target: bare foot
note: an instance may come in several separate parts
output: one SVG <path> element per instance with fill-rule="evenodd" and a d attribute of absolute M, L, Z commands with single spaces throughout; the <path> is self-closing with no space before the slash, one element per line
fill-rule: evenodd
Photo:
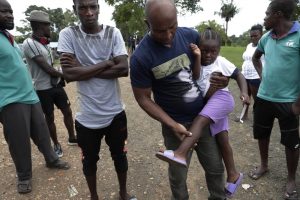
<path fill-rule="evenodd" d="M 129 193 L 123 194 L 121 196 L 121 193 L 119 193 L 120 197 L 119 196 L 119 200 L 137 200 L 137 198 L 135 196 L 131 195 L 127 194 Z"/>
<path fill-rule="evenodd" d="M 270 169 L 266 168 L 259 166 L 261 167 L 255 167 L 255 169 L 251 170 L 248 174 L 249 177 L 254 180 L 257 180 L 266 174 L 269 170 Z"/>
<path fill-rule="evenodd" d="M 237 172 L 232 175 L 228 175 L 227 180 L 227 182 L 232 183 L 234 183 L 239 179 L 240 173 Z"/>

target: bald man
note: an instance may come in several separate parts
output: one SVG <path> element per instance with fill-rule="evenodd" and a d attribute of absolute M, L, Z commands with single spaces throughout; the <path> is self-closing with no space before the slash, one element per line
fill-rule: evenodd
<path fill-rule="evenodd" d="M 161 122 L 165 146 L 169 149 L 174 150 L 178 147 L 182 138 L 189 136 L 189 128 L 193 120 L 201 110 L 203 106 L 203 101 L 201 93 L 198 86 L 192 79 L 192 68 L 194 60 L 189 45 L 191 43 L 198 44 L 200 39 L 199 35 L 196 31 L 186 28 L 177 27 L 177 12 L 173 1 L 169 0 L 148 0 L 145 8 L 146 17 L 145 21 L 149 29 L 149 33 L 146 34 L 131 58 L 130 67 L 131 82 L 135 98 L 139 105 L 144 110 L 153 118 Z M 204 135 L 199 141 L 195 149 L 200 162 L 205 170 L 207 185 L 210 194 L 209 199 L 225 199 L 224 186 L 224 169 L 221 158 L 215 138 L 211 137 L 207 127 Z M 185 200 L 189 199 L 186 182 L 188 169 L 186 168 L 174 165 L 169 165 L 169 178 L 172 195 L 172 200 Z M 227 78 L 214 77 L 211 83 L 220 88 L 228 84 Z M 188 164 L 192 154 L 192 150 L 189 155 Z M 151 99 L 151 92 L 154 96 L 154 100 Z"/>

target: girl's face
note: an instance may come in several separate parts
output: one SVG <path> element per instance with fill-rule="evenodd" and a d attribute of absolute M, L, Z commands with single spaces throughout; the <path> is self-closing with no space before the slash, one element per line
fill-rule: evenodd
<path fill-rule="evenodd" d="M 201 65 L 206 66 L 212 64 L 216 59 L 219 54 L 220 48 L 219 41 L 217 40 L 203 40 L 200 45 L 201 55 Z"/>

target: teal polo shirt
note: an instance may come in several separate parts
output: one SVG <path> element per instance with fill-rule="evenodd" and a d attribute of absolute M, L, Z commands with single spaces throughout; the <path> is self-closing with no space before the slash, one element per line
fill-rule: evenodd
<path fill-rule="evenodd" d="M 3 107 L 9 104 L 14 103 L 34 104 L 40 101 L 39 100 L 35 92 L 30 74 L 25 64 L 22 59 L 21 55 L 21 51 L 15 42 L 13 46 L 8 39 L 4 34 L 0 33 L 0 112 Z"/>
<path fill-rule="evenodd" d="M 275 102 L 280 102 L 284 103 L 291 102 L 295 102 L 300 94 L 300 31 L 300 26 L 298 22 L 294 22 L 293 26 L 287 35 L 281 38 L 276 38 L 272 31 L 265 33 L 260 40 L 258 44 L 257 49 L 262 52 L 265 56 L 265 64 L 262 71 L 262 80 L 258 92 L 257 96 L 268 101 Z"/>

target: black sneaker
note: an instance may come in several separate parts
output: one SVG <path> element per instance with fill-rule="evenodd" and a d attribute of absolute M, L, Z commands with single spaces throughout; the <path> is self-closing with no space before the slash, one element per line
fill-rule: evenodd
<path fill-rule="evenodd" d="M 54 143 L 54 150 L 58 157 L 61 158 L 63 156 L 63 152 L 60 144 L 56 144 L 56 146 Z"/>
<path fill-rule="evenodd" d="M 75 138 L 71 139 L 70 137 L 68 140 L 68 144 L 69 146 L 73 146 L 78 145 L 77 139 Z"/>
<path fill-rule="evenodd" d="M 69 166 L 68 162 L 63 161 L 59 159 L 57 160 L 56 160 L 50 163 L 46 163 L 46 167 L 52 169 L 59 169 L 68 170 L 70 168 L 70 164 Z"/>
<path fill-rule="evenodd" d="M 32 189 L 31 179 L 27 179 L 29 180 L 24 180 L 22 181 L 18 180 L 17 185 L 17 189 L 18 193 L 23 194 L 29 193 L 33 190 Z"/>

